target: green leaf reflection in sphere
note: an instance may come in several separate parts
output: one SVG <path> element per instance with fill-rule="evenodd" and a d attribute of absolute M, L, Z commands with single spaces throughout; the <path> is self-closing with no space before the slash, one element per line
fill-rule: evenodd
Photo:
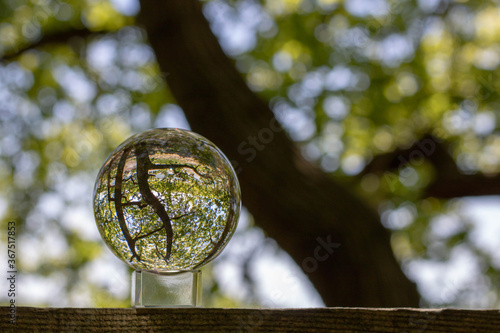
<path fill-rule="evenodd" d="M 94 189 L 94 212 L 97 225 L 101 236 L 112 251 L 120 258 L 137 270 L 164 272 L 194 269 L 207 263 L 219 255 L 228 242 L 235 230 L 240 210 L 240 188 L 235 172 L 226 157 L 215 145 L 205 138 L 193 132 L 177 129 L 153 129 L 130 137 L 112 152 L 99 172 Z"/>

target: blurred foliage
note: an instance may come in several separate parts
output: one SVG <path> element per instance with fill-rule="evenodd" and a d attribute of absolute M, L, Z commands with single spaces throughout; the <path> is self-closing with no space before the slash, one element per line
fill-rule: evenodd
<path fill-rule="evenodd" d="M 500 169 L 500 138 L 498 127 L 500 43 L 500 10 L 496 1 L 438 0 L 403 1 L 381 0 L 212 0 L 205 3 L 205 13 L 224 48 L 254 91 L 269 100 L 276 116 L 309 159 L 362 196 L 380 212 L 384 225 L 393 231 L 392 242 L 395 253 L 411 277 L 424 261 L 441 269 L 455 258 L 472 258 L 465 265 L 471 277 L 459 280 L 442 273 L 443 285 L 437 296 L 422 291 L 425 305 L 497 306 L 499 255 L 473 239 L 471 222 L 463 212 L 461 200 L 447 201 L 424 197 L 425 188 L 436 176 L 434 167 L 426 162 L 412 162 L 396 170 L 360 176 L 360 172 L 375 156 L 405 147 L 427 133 L 446 141 L 461 173 L 497 174 Z M 0 201 L 1 227 L 6 230 L 9 219 L 18 222 L 18 268 L 26 282 L 43 285 L 55 280 L 60 292 L 49 299 L 31 300 L 39 305 L 128 306 L 128 295 L 118 272 L 104 281 L 96 277 L 109 260 L 93 224 L 91 194 L 96 174 L 109 152 L 132 134 L 152 127 L 167 126 L 173 117 L 179 117 L 142 29 L 134 26 L 134 0 L 128 10 L 108 1 L 10 0 L 0 2 L 0 96 Z M 215 278 L 207 268 L 207 305 L 228 306 L 239 304 L 220 291 Z"/>

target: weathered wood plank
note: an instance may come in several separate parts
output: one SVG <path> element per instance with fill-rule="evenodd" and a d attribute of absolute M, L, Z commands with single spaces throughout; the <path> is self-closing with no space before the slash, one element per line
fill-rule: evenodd
<path fill-rule="evenodd" d="M 15 325 L 9 324 L 9 307 L 0 307 L 1 320 L 0 325 L 0 332 L 112 332 L 133 331 L 204 332 L 384 332 L 412 333 L 423 332 L 468 332 L 500 332 L 500 310 L 419 309 L 327 308 L 305 309 L 224 309 L 206 308 L 144 309 L 92 308 L 41 308 L 17 307 L 17 321 Z"/>

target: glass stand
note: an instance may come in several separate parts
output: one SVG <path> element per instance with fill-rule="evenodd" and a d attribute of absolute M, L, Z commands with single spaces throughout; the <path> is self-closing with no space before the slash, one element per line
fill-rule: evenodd
<path fill-rule="evenodd" d="M 132 287 L 131 294 L 133 307 L 197 307 L 201 306 L 202 283 L 201 275 L 201 271 L 197 270 L 184 271 L 168 273 L 157 273 L 145 271 L 134 271 L 132 275 Z"/>

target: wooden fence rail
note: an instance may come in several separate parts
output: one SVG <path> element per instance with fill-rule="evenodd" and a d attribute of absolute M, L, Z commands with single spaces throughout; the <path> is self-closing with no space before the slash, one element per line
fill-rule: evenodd
<path fill-rule="evenodd" d="M 118 308 L 43 308 L 21 307 L 16 308 L 17 323 L 9 324 L 10 312 L 9 307 L 0 307 L 1 320 L 0 325 L 0 332 L 150 332 L 154 331 L 171 332 L 385 332 L 411 333 L 450 332 L 477 332 L 500 333 L 500 310 L 420 309 L 397 308 L 393 309 L 355 308 L 276 309 L 229 309 L 207 308 L 134 309 Z"/>

